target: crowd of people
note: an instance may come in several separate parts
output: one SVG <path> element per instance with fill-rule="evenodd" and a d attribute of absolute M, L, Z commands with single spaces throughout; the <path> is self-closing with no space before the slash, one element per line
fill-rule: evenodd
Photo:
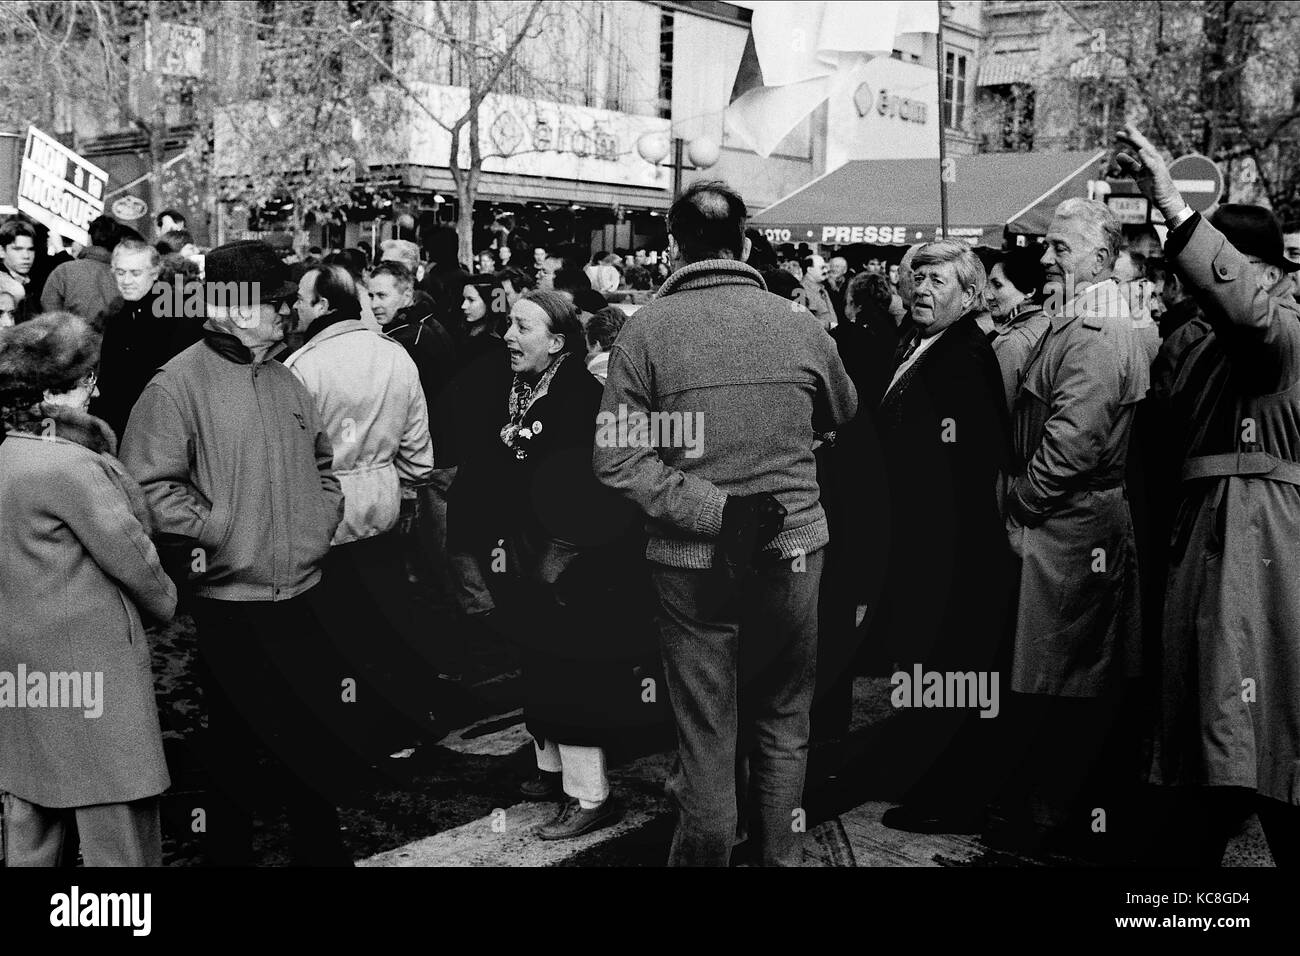
<path fill-rule="evenodd" d="M 153 697 L 145 623 L 192 615 L 204 698 L 205 846 L 214 864 L 250 865 L 254 816 L 272 803 L 286 807 L 297 863 L 350 866 L 336 811 L 370 767 L 436 740 L 475 642 L 502 636 L 518 647 L 536 766 L 520 796 L 560 803 L 539 839 L 568 840 L 617 823 L 624 810 L 608 776 L 609 749 L 662 712 L 647 708 L 661 679 L 679 744 L 667 788 L 678 813 L 669 864 L 728 866 L 738 845 L 758 865 L 799 865 L 810 739 L 846 732 L 856 674 L 890 677 L 894 753 L 862 770 L 906 781 L 884 824 L 913 832 L 981 832 L 989 844 L 1024 852 L 1129 848 L 1154 833 L 1151 862 L 1216 865 L 1245 816 L 1257 811 L 1278 864 L 1300 859 L 1300 604 L 1290 583 L 1300 522 L 1300 266 L 1268 209 L 1227 204 L 1205 217 L 1186 208 L 1157 150 L 1130 127 L 1116 157 L 1168 223 L 1162 257 L 1123 248 L 1121 228 L 1105 204 L 1074 198 L 1059 205 L 1044 239 L 983 258 L 957 238 L 916 243 L 895 264 L 771 245 L 747 225 L 743 197 L 719 181 L 691 184 L 670 209 L 668 252 L 525 247 L 505 220 L 470 270 L 452 233 L 332 251 L 242 239 L 200 254 L 174 215 L 153 245 L 107 218 L 91 224 L 91 245 L 34 275 L 35 230 L 18 218 L 1 226 L 0 363 L 0 786 L 7 865 L 59 865 L 77 847 L 88 865 L 160 865 L 159 795 L 171 785 Z M 103 674 L 103 719 L 33 696 L 14 674 Z M 202 279 L 202 314 L 183 312 L 166 279 Z"/>

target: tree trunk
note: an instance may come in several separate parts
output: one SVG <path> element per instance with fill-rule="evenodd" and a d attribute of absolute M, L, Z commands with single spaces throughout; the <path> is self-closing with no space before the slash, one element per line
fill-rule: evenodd
<path fill-rule="evenodd" d="M 458 239 L 458 257 L 462 266 L 469 264 L 472 269 L 473 255 L 473 205 L 475 197 L 469 186 L 467 178 L 463 178 L 457 190 L 458 206 L 458 212 L 456 228 Z"/>
<path fill-rule="evenodd" d="M 1227 64 L 1225 55 L 1228 36 L 1227 22 L 1232 4 L 1230 0 L 1212 0 L 1205 5 L 1204 24 L 1205 46 L 1202 58 L 1200 90 L 1203 106 L 1203 122 L 1198 150 L 1205 156 L 1213 158 L 1220 142 L 1225 109 L 1229 104 L 1225 97 L 1225 87 L 1223 74 Z"/>
<path fill-rule="evenodd" d="M 477 55 L 476 50 L 478 14 L 477 5 L 470 3 L 468 13 L 468 39 L 464 61 L 469 99 L 468 135 L 469 165 L 467 169 L 460 167 L 459 132 L 466 127 L 459 127 L 453 135 L 451 163 L 460 173 L 453 176 L 457 187 L 458 209 L 457 213 L 458 255 L 462 264 L 468 264 L 473 272 L 473 241 L 474 207 L 482 161 L 479 144 L 479 117 Z"/>

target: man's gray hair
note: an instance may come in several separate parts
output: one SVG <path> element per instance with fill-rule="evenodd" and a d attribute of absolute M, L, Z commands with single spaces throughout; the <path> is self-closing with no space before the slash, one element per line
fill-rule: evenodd
<path fill-rule="evenodd" d="M 1098 246 L 1105 249 L 1108 254 L 1109 264 L 1113 265 L 1121 249 L 1123 238 L 1121 225 L 1109 207 L 1102 202 L 1078 197 L 1072 197 L 1061 202 L 1054 211 L 1054 217 L 1066 218 L 1085 223 Z"/>
<path fill-rule="evenodd" d="M 420 265 L 420 254 L 418 246 L 409 240 L 395 239 L 386 239 L 381 244 L 381 260 L 399 261 L 413 273 L 417 272 Z"/>
<path fill-rule="evenodd" d="M 388 276 L 393 279 L 397 289 L 410 290 L 414 288 L 415 280 L 413 273 L 400 261 L 393 259 L 383 260 L 372 269 L 369 276 L 370 280 L 383 276 Z"/>
<path fill-rule="evenodd" d="M 961 289 L 973 289 L 977 297 L 983 293 L 987 280 L 986 270 L 970 245 L 962 239 L 946 238 L 927 243 L 917 249 L 911 260 L 911 266 L 913 270 L 923 266 L 947 263 L 953 263 Z"/>
<path fill-rule="evenodd" d="M 139 239 L 127 238 L 117 243 L 113 249 L 111 256 L 111 261 L 116 261 L 120 255 L 136 254 L 146 252 L 150 254 L 150 268 L 157 268 L 161 266 L 162 258 L 160 253 L 156 247 Z"/>
<path fill-rule="evenodd" d="M 910 264 L 917 253 L 926 243 L 915 243 L 908 248 L 901 259 L 899 265 L 899 275 L 897 285 L 897 291 L 906 308 L 910 309 L 914 293 L 914 281 Z"/>

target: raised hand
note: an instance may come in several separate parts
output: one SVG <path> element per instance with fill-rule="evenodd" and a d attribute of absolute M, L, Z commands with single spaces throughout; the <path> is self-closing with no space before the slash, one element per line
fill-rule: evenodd
<path fill-rule="evenodd" d="M 1133 179 L 1143 193 L 1168 220 L 1182 210 L 1185 204 L 1175 185 L 1164 160 L 1151 142 L 1132 124 L 1126 124 L 1126 129 L 1116 132 L 1117 149 L 1114 160 L 1121 173 Z"/>

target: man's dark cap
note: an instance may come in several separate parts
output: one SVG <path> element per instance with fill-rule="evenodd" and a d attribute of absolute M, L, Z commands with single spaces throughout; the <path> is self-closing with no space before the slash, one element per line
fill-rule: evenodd
<path fill-rule="evenodd" d="M 241 240 L 223 245 L 206 253 L 204 277 L 206 283 L 257 283 L 259 301 L 271 302 L 297 292 L 297 285 L 292 281 L 289 268 L 266 242 L 256 240 Z"/>
<path fill-rule="evenodd" d="M 1241 254 L 1253 256 L 1269 264 L 1274 265 L 1289 273 L 1300 269 L 1300 264 L 1289 261 L 1284 255 L 1284 244 L 1281 226 L 1271 211 L 1262 206 L 1245 204 L 1223 204 L 1208 219 Z"/>

